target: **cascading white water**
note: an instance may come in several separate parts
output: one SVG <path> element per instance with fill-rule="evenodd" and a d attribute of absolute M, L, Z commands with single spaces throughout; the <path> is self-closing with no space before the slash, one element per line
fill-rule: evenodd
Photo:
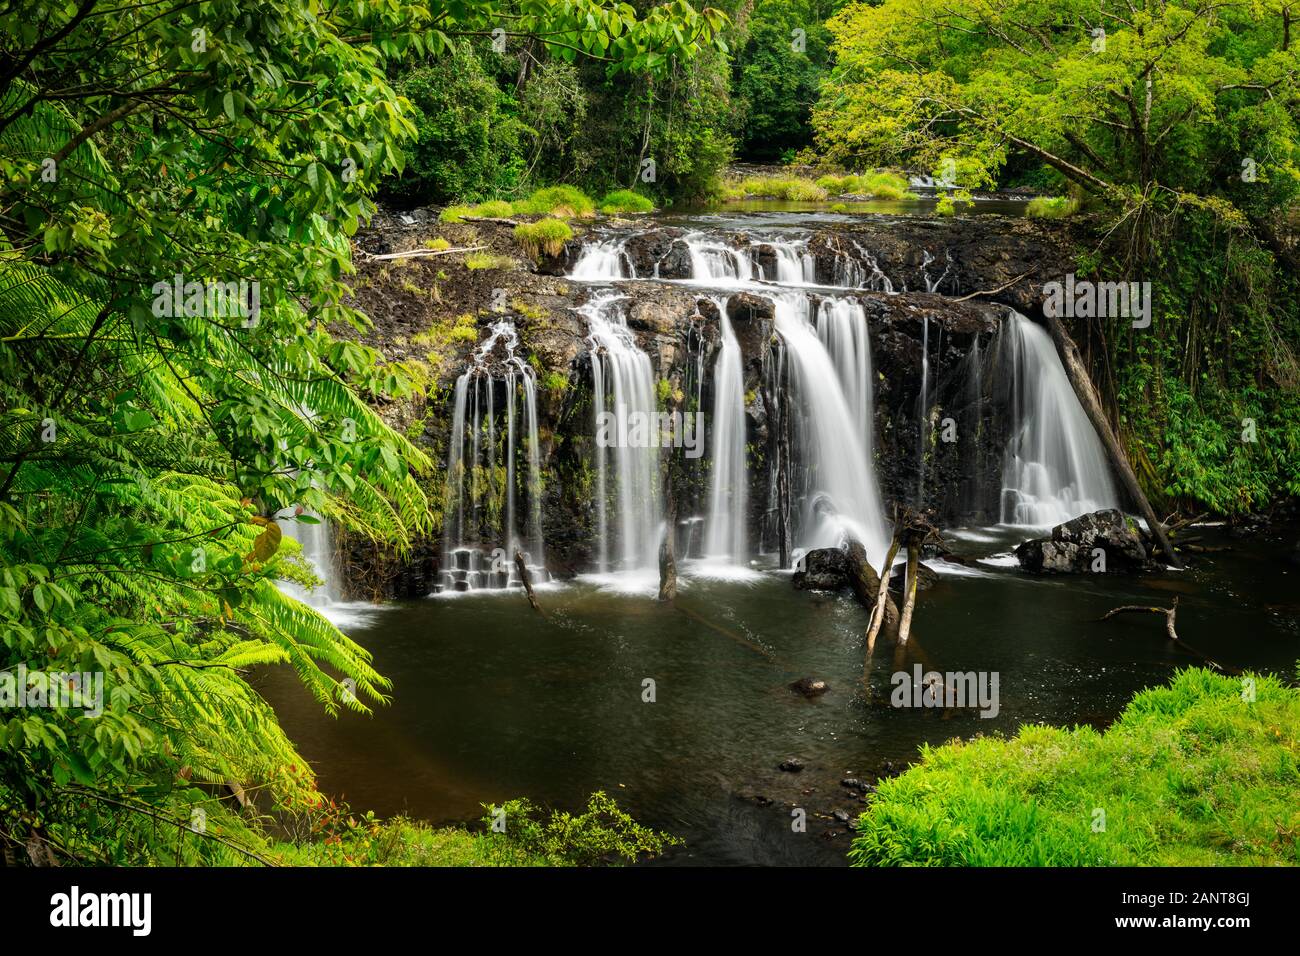
<path fill-rule="evenodd" d="M 825 298 L 820 303 L 816 326 L 818 336 L 831 359 L 854 421 L 856 433 L 860 436 L 867 459 L 871 459 L 873 443 L 871 358 L 867 322 L 862 305 L 856 299 L 840 298 Z"/>
<path fill-rule="evenodd" d="M 1015 311 L 1011 311 L 1000 332 L 998 361 L 1010 388 L 1009 403 L 1014 419 L 1004 464 L 1001 515 L 1003 524 L 1049 527 L 1096 510 L 1120 507 L 1105 451 L 1074 391 L 1048 333 Z"/>
<path fill-rule="evenodd" d="M 626 238 L 604 240 L 586 244 L 570 273 L 570 278 L 585 281 L 616 280 L 626 278 L 631 279 L 636 278 L 634 265 L 624 249 L 626 242 Z"/>
<path fill-rule="evenodd" d="M 712 469 L 710 479 L 709 506 L 705 551 L 706 557 L 725 560 L 734 564 L 743 564 L 747 558 L 747 498 L 746 435 L 743 370 L 740 347 L 727 316 L 725 298 L 715 299 L 720 315 L 721 344 L 714 370 L 714 398 L 712 420 Z"/>
<path fill-rule="evenodd" d="M 304 558 L 310 565 L 322 583 L 310 591 L 293 582 L 281 582 L 281 590 L 310 606 L 323 611 L 341 600 L 337 580 L 331 534 L 328 522 L 309 512 L 304 512 L 309 518 L 316 518 L 318 523 L 311 523 L 295 520 L 299 510 L 295 507 L 284 509 L 276 513 L 275 518 L 284 535 L 298 542 Z"/>
<path fill-rule="evenodd" d="M 753 281 L 755 270 L 748 250 L 742 251 L 725 243 L 714 240 L 702 233 L 693 233 L 684 237 L 692 264 L 692 278 L 697 281 L 705 281 L 715 284 L 730 284 Z"/>
<path fill-rule="evenodd" d="M 654 377 L 649 357 L 639 348 L 627 324 L 624 309 L 627 297 L 615 293 L 602 291 L 579 309 L 587 320 L 592 361 L 596 443 L 596 484 L 600 571 L 605 572 L 615 569 L 610 555 L 608 493 L 614 491 L 618 529 L 618 570 L 633 570 L 655 567 L 662 524 L 662 507 L 660 502 L 658 442 L 617 442 L 612 448 L 600 446 L 601 412 L 613 413 L 615 423 L 614 434 L 622 436 L 634 435 L 637 422 L 656 421 Z M 611 457 L 614 464 L 612 476 L 609 467 Z"/>
<path fill-rule="evenodd" d="M 764 275 L 765 279 L 773 279 L 781 285 L 816 285 L 816 260 L 808 251 L 806 240 L 772 240 L 759 243 L 755 243 L 755 247 L 762 245 L 772 249 L 776 259 L 776 277 Z"/>
<path fill-rule="evenodd" d="M 808 318 L 809 298 L 800 292 L 781 292 L 771 296 L 775 306 L 775 328 L 785 344 L 790 375 L 792 413 L 799 421 L 791 430 L 798 445 L 795 452 L 804 499 L 802 520 L 795 545 L 804 550 L 840 545 L 846 532 L 861 540 L 873 563 L 883 557 L 886 546 L 886 531 L 874 469 L 833 360 Z"/>
<path fill-rule="evenodd" d="M 450 587 L 460 592 L 485 587 L 506 587 L 519 584 L 514 559 L 516 550 L 523 553 L 534 581 L 546 579 L 541 516 L 541 476 L 535 372 L 516 352 L 519 335 L 508 320 L 493 324 L 487 337 L 474 354 L 469 368 L 457 379 L 447 467 L 442 576 L 439 588 Z M 521 488 L 518 465 L 520 429 L 518 409 L 522 408 L 526 478 Z M 517 504 L 520 491 L 526 496 L 526 518 L 521 521 Z M 497 428 L 499 417 L 505 417 L 504 429 Z M 499 435 L 505 439 L 498 459 Z M 471 434 L 467 453 L 466 430 Z M 504 401 L 497 407 L 498 392 Z"/>

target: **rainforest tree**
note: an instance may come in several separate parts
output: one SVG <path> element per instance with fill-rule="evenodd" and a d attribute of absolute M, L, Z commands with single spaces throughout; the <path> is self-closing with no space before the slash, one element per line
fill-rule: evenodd
<path fill-rule="evenodd" d="M 1155 279 L 1157 316 L 1150 332 L 1134 331 L 1126 323 L 1091 320 L 1074 330 L 1109 398 L 1149 494 L 1167 502 L 1234 512 L 1264 505 L 1276 491 L 1300 491 L 1300 369 L 1293 345 L 1300 337 L 1296 303 L 1296 205 L 1300 192 L 1300 62 L 1290 0 L 1243 5 L 1201 0 L 1115 4 L 1048 0 L 888 0 L 877 6 L 854 4 L 831 19 L 836 65 L 814 115 L 818 144 L 826 158 L 852 165 L 900 164 L 932 171 L 963 189 L 996 186 L 1010 173 L 1084 197 L 1105 216 L 1081 255 L 1080 268 L 1113 279 Z"/>

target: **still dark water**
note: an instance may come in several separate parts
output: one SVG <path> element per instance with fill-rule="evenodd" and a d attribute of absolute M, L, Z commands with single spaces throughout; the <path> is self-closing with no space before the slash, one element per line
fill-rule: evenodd
<path fill-rule="evenodd" d="M 1198 557 L 1190 570 L 1142 577 L 1032 578 L 995 562 L 962 576 L 942 575 L 919 599 L 913 634 L 930 667 L 942 671 L 997 671 L 1000 679 L 1000 713 L 994 718 L 889 707 L 891 655 L 877 655 L 871 704 L 860 694 L 866 614 L 850 597 L 794 591 L 788 574 L 766 572 L 747 582 L 684 578 L 677 609 L 587 578 L 538 591 L 547 619 L 532 612 L 521 594 L 463 594 L 360 610 L 344 629 L 374 653 L 376 666 L 393 681 L 393 702 L 369 717 L 326 718 L 286 667 L 266 670 L 257 679 L 288 732 L 318 771 L 322 789 L 384 816 L 401 812 L 438 823 L 478 819 L 483 804 L 517 796 L 576 810 L 592 790 L 605 789 L 639 820 L 687 840 L 662 863 L 842 865 L 850 836 L 830 815 L 838 808 L 856 816 L 863 804 L 838 784 L 849 775 L 869 780 L 912 759 L 920 745 L 983 732 L 1013 733 L 1025 722 L 1108 724 L 1134 693 L 1199 660 L 1169 645 L 1157 615 L 1131 615 L 1102 624 L 1096 619 L 1116 604 L 1180 602 L 1177 624 L 1182 639 L 1219 663 L 1293 677 L 1300 650 L 1300 567 L 1287 561 L 1296 529 L 1266 539 L 1238 540 L 1217 529 L 1196 529 L 1206 544 L 1231 546 L 1233 551 Z M 953 536 L 953 546 L 976 555 L 1007 552 L 1006 528 Z M 802 676 L 826 680 L 831 691 L 810 701 L 786 686 Z M 808 832 L 791 831 L 791 806 L 808 810 Z M 806 763 L 799 774 L 777 769 L 790 756 Z M 655 681 L 657 701 L 642 702 L 645 678 Z"/>

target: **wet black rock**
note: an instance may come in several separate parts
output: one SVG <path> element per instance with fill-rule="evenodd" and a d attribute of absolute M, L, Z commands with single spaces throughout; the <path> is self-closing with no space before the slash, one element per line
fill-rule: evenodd
<path fill-rule="evenodd" d="M 1015 554 L 1023 570 L 1035 573 L 1129 573 L 1151 569 L 1153 565 L 1143 533 L 1118 510 L 1108 509 L 1079 517 L 1055 527 L 1049 536 L 1028 541 L 1016 548 Z"/>
<path fill-rule="evenodd" d="M 808 698 L 815 698 L 829 691 L 829 686 L 825 681 L 809 677 L 804 677 L 792 682 L 787 686 L 792 690 Z"/>
<path fill-rule="evenodd" d="M 824 590 L 831 591 L 849 587 L 849 559 L 845 552 L 837 548 L 810 550 L 804 557 L 800 567 L 796 570 L 792 578 L 794 588 L 804 590 Z"/>
<path fill-rule="evenodd" d="M 868 785 L 859 779 L 851 777 L 841 780 L 841 785 L 847 788 L 861 791 L 865 789 Z"/>
<path fill-rule="evenodd" d="M 783 771 L 793 773 L 798 773 L 804 769 L 804 762 L 798 758 L 791 757 L 781 762 L 778 768 Z"/>
<path fill-rule="evenodd" d="M 835 809 L 832 814 L 835 819 L 841 823 L 847 824 L 851 818 L 849 813 L 840 809 Z"/>

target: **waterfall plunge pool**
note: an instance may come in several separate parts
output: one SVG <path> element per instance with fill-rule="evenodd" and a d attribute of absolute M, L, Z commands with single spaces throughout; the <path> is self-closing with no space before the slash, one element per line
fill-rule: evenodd
<path fill-rule="evenodd" d="M 839 784 L 845 777 L 872 780 L 908 764 L 920 744 L 991 732 L 1014 734 L 1023 723 L 1107 725 L 1139 688 L 1166 681 L 1176 668 L 1200 663 L 1165 640 L 1162 621 L 1139 614 L 1101 624 L 1096 619 L 1117 604 L 1179 604 L 1178 632 L 1187 643 L 1224 664 L 1291 676 L 1300 653 L 1300 567 L 1286 561 L 1298 529 L 1275 529 L 1267 538 L 1234 538 L 1222 527 L 1197 527 L 1205 543 L 1235 550 L 1198 556 L 1189 571 L 1141 576 L 1034 577 L 986 562 L 945 575 L 920 595 L 913 632 L 932 668 L 941 671 L 998 671 L 1000 694 L 998 717 L 982 720 L 976 713 L 890 708 L 889 656 L 876 659 L 870 705 L 859 694 L 866 613 L 847 595 L 795 591 L 788 572 L 756 572 L 737 580 L 712 580 L 682 561 L 679 609 L 655 602 L 650 579 L 621 592 L 627 574 L 585 576 L 538 590 L 547 618 L 534 614 L 520 591 L 474 592 L 389 604 L 343 627 L 374 654 L 377 669 L 393 681 L 393 703 L 372 715 L 327 718 L 287 667 L 262 670 L 256 681 L 318 773 L 322 790 L 382 815 L 405 813 L 441 824 L 480 818 L 483 804 L 520 796 L 572 811 L 598 788 L 611 793 L 636 819 L 686 839 L 658 863 L 844 865 L 849 836 L 832 811 L 860 812 L 865 803 Z M 995 526 L 949 534 L 953 550 L 972 556 L 1005 554 L 1027 532 Z M 825 680 L 830 691 L 810 701 L 787 686 L 803 676 Z M 808 810 L 808 832 L 791 831 L 791 807 Z M 642 702 L 644 679 L 655 680 L 656 702 Z M 777 769 L 791 756 L 805 763 L 798 774 Z"/>

